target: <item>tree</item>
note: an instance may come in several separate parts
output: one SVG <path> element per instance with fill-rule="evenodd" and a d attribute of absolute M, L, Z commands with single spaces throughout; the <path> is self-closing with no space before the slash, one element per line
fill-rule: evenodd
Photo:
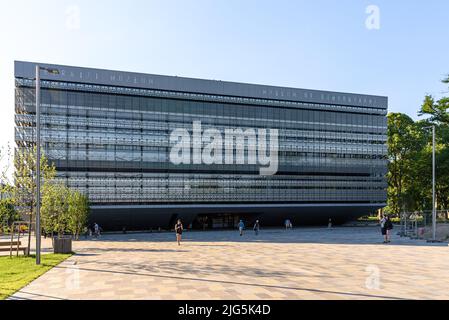
<path fill-rule="evenodd" d="M 20 218 L 14 206 L 13 200 L 9 198 L 5 198 L 0 200 L 0 227 L 2 227 L 7 229 L 11 226 L 13 222 L 17 221 Z M 2 231 L 1 228 L 0 231 Z"/>
<path fill-rule="evenodd" d="M 11 184 L 8 177 L 8 173 L 10 168 L 11 152 L 11 148 L 9 144 L 5 147 L 0 147 L 0 167 L 1 165 L 0 174 L 0 184 L 1 190 L 2 192 L 6 192 L 11 191 L 5 188 L 12 186 L 11 185 Z"/>
<path fill-rule="evenodd" d="M 444 97 L 436 101 L 432 96 L 427 95 L 419 112 L 419 116 L 428 116 L 428 119 L 424 120 L 428 125 L 432 125 L 436 127 L 436 168 L 437 172 L 436 187 L 437 206 L 441 209 L 446 209 L 449 205 L 449 178 L 447 174 L 449 167 L 449 97 Z M 432 147 L 430 141 L 426 149 L 427 157 L 425 158 L 431 159 Z M 442 82 L 449 85 L 449 75 L 448 78 L 443 80 Z"/>
<path fill-rule="evenodd" d="M 49 234 L 54 234 L 55 233 L 60 237 L 66 233 L 70 232 L 77 240 L 86 224 L 89 211 L 89 204 L 87 196 L 75 190 L 70 189 L 60 182 L 51 182 L 44 185 L 41 213 L 42 215 L 42 225 L 45 232 Z"/>
<path fill-rule="evenodd" d="M 449 171 L 449 97 L 444 97 L 438 100 L 430 95 L 426 95 L 418 115 L 427 117 L 423 120 L 414 122 L 411 118 L 403 114 L 391 113 L 388 117 L 388 145 L 389 165 L 388 180 L 388 210 L 393 213 L 399 213 L 402 209 L 410 211 L 421 210 L 429 210 L 432 206 L 432 136 L 428 126 L 436 126 L 436 168 L 437 172 L 436 187 L 437 205 L 439 209 L 445 209 L 449 207 L 449 175 L 445 174 Z M 449 84 L 449 77 L 442 82 Z"/>
<path fill-rule="evenodd" d="M 73 190 L 69 190 L 68 203 L 69 203 L 68 210 L 68 227 L 74 236 L 77 241 L 80 235 L 87 223 L 88 215 L 90 210 L 89 205 L 88 197 L 81 193 Z"/>
<path fill-rule="evenodd" d="M 405 114 L 393 113 L 388 114 L 388 156 L 389 160 L 388 169 L 388 211 L 397 215 L 401 210 L 413 211 L 418 210 L 429 210 L 432 206 L 432 139 L 430 130 L 426 129 L 430 126 L 436 126 L 436 159 L 437 171 L 436 190 L 438 209 L 449 208 L 449 175 L 445 174 L 449 169 L 449 97 L 444 97 L 436 101 L 431 95 L 426 95 L 418 114 L 420 116 L 426 116 L 426 119 L 415 122 Z M 449 84 L 449 77 L 442 82 Z"/>
<path fill-rule="evenodd" d="M 36 206 L 36 181 L 35 177 L 36 169 L 36 147 L 32 148 L 18 148 L 15 154 L 14 161 L 15 171 L 13 177 L 14 181 L 13 196 L 14 202 L 19 212 L 23 215 L 28 215 L 30 226 L 32 224 Z M 56 170 L 53 164 L 49 164 L 45 154 L 42 153 L 40 167 L 43 187 L 48 182 L 54 179 L 56 175 Z M 28 252 L 30 252 L 31 238 L 31 231 L 28 238 Z"/>
<path fill-rule="evenodd" d="M 51 234 L 56 233 L 60 238 L 68 229 L 69 221 L 68 212 L 70 191 L 63 183 L 55 182 L 45 183 L 43 190 L 41 213 L 41 220 L 44 231 Z"/>
<path fill-rule="evenodd" d="M 449 97 L 445 97 L 436 101 L 431 95 L 426 95 L 424 102 L 418 114 L 419 116 L 428 115 L 429 117 L 428 121 L 433 124 L 449 124 L 449 115 L 447 111 L 449 108 Z"/>
<path fill-rule="evenodd" d="M 8 143 L 6 148 L 2 146 L 0 149 L 0 214 L 0 233 L 4 229 L 8 229 L 11 225 L 15 221 L 19 220 L 19 217 L 15 209 L 13 200 L 11 198 L 12 191 L 12 187 L 10 182 L 8 178 L 8 173 L 10 165 L 11 153 L 11 149 Z"/>
<path fill-rule="evenodd" d="M 423 132 L 419 127 L 409 116 L 399 113 L 390 113 L 388 116 L 387 139 L 388 147 L 388 157 L 389 161 L 387 178 L 388 182 L 388 211 L 394 214 L 398 214 L 406 207 L 412 207 L 411 203 L 413 199 L 410 199 L 412 188 L 410 188 L 411 177 L 413 174 L 413 169 L 414 163 L 419 156 L 423 145 L 425 145 L 425 138 Z"/>
<path fill-rule="evenodd" d="M 447 78 L 443 79 L 442 82 L 446 84 L 449 84 L 449 76 L 448 74 Z"/>

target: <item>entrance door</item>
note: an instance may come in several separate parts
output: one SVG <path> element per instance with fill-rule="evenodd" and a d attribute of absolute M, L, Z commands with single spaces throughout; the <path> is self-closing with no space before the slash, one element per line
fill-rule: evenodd
<path fill-rule="evenodd" d="M 222 214 L 218 215 L 214 215 L 210 218 L 212 218 L 212 228 L 217 229 L 232 229 L 236 227 L 237 225 L 239 220 L 239 216 L 234 214 Z"/>

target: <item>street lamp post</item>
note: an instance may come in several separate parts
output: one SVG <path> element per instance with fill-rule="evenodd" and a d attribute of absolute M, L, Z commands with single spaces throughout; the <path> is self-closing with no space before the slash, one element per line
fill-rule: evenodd
<path fill-rule="evenodd" d="M 432 128 L 432 241 L 436 243 L 436 222 L 437 218 L 436 209 L 436 142 L 436 126 L 434 125 L 430 127 L 426 127 L 423 129 L 428 129 Z"/>
<path fill-rule="evenodd" d="M 41 260 L 41 237 L 40 214 L 40 207 L 41 197 L 40 186 L 41 182 L 40 171 L 41 154 L 40 119 L 40 71 L 44 70 L 52 74 L 59 74 L 59 71 L 57 69 L 47 68 L 36 65 L 35 73 L 36 85 L 36 91 L 35 95 L 36 101 L 36 221 L 35 225 L 36 243 L 36 264 L 40 266 Z"/>
<path fill-rule="evenodd" d="M 40 152 L 40 67 L 36 64 L 36 91 L 35 95 L 36 99 L 36 143 L 37 147 L 36 154 L 36 222 L 35 226 L 36 240 L 36 264 L 40 265 L 41 238 L 40 217 L 40 160 L 41 156 Z"/>
<path fill-rule="evenodd" d="M 432 127 L 432 146 L 433 144 L 432 153 L 432 205 L 432 221 L 433 237 L 433 241 L 436 241 L 436 221 L 437 217 L 436 212 L 436 190 L 435 186 L 436 182 L 436 162 L 435 147 L 436 129 L 435 125 L 433 126 Z"/>

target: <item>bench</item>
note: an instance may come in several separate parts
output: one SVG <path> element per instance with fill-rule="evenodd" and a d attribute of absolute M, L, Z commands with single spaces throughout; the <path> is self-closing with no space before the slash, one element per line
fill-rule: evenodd
<path fill-rule="evenodd" d="M 11 248 L 11 244 L 12 246 L 12 250 L 13 252 L 19 250 L 19 251 L 23 251 L 24 254 L 26 254 L 27 248 L 25 247 L 21 247 L 21 241 L 0 241 L 0 252 L 10 252 Z"/>

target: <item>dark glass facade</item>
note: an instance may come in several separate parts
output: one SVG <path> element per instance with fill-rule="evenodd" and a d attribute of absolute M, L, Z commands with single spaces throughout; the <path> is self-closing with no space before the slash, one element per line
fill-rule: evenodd
<path fill-rule="evenodd" d="M 373 211 L 384 206 L 386 201 L 386 126 L 387 98 L 380 97 L 189 79 L 60 66 L 55 66 L 64 71 L 58 76 L 42 73 L 41 132 L 42 146 L 48 158 L 56 165 L 58 177 L 68 185 L 87 194 L 92 204 L 92 218 L 107 228 L 131 228 L 167 227 L 177 218 L 181 218 L 188 224 L 196 225 L 207 216 L 209 226 L 231 226 L 241 217 L 250 222 L 257 218 L 269 224 L 279 224 L 287 217 L 298 223 L 320 223 L 332 218 L 338 223 Z M 261 176 L 257 165 L 174 165 L 169 158 L 171 146 L 170 135 L 175 129 L 185 128 L 191 133 L 193 121 L 201 121 L 203 129 L 213 128 L 222 131 L 229 128 L 279 129 L 279 166 L 277 174 L 272 176 Z M 16 62 L 16 142 L 18 148 L 31 147 L 35 142 L 35 84 L 32 63 Z"/>

